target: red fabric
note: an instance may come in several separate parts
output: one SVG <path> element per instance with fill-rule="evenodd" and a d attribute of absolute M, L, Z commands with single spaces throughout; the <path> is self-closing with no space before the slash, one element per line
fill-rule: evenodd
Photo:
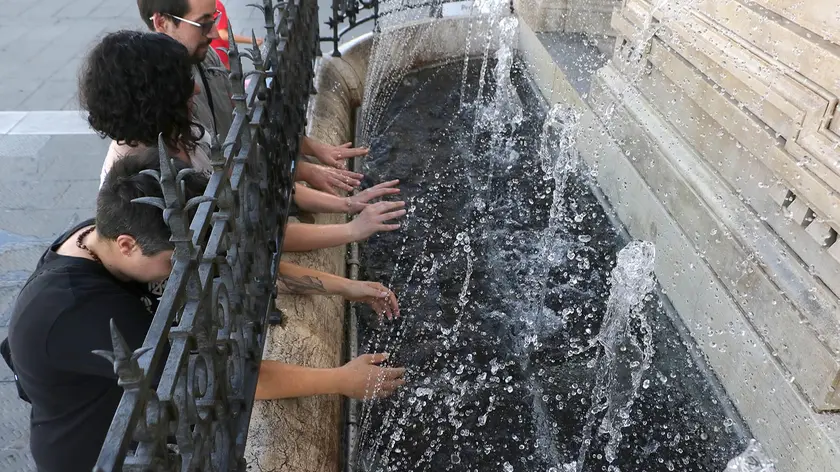
<path fill-rule="evenodd" d="M 228 55 L 224 50 L 229 48 L 229 42 L 220 38 L 218 39 L 214 39 L 211 43 L 211 47 L 215 49 L 225 67 L 229 69 L 230 68 Z M 219 31 L 228 29 L 228 18 L 225 7 L 220 0 L 216 0 L 216 8 L 220 13 L 220 15 L 217 26 Z M 229 36 L 233 37 L 233 31 L 232 28 L 228 31 Z"/>

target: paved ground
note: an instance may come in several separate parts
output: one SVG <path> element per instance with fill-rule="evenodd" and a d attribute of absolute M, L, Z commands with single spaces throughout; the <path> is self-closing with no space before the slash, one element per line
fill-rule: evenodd
<path fill-rule="evenodd" d="M 90 45 L 107 32 L 128 28 L 145 28 L 137 12 L 135 0 L 78 0 L 71 2 L 56 0 L 1 0 L 0 5 L 0 165 L 0 328 L 0 340 L 6 337 L 9 308 L 21 286 L 49 241 L 69 226 L 92 215 L 100 168 L 108 145 L 89 131 L 79 112 L 76 95 L 77 70 Z M 0 361 L 0 472 L 15 472 L 35 470 L 28 452 L 28 406 L 17 398 L 11 376 L 4 363 Z M 259 33 L 263 31 L 262 13 L 246 5 L 260 2 L 253 0 L 227 0 L 225 4 L 236 33 L 249 35 L 252 28 Z M 330 14 L 330 0 L 320 0 L 322 35 L 329 34 L 323 23 Z M 330 51 L 330 45 L 326 42 L 323 49 Z"/>
<path fill-rule="evenodd" d="M 0 162 L 4 168 L 0 175 L 0 339 L 5 338 L 10 307 L 19 289 L 50 240 L 69 226 L 93 214 L 95 192 L 98 185 L 98 175 L 107 144 L 94 135 L 0 135 Z M 34 470 L 28 454 L 28 405 L 17 399 L 11 376 L 4 363 L 0 361 L 0 471 L 7 472 Z"/>

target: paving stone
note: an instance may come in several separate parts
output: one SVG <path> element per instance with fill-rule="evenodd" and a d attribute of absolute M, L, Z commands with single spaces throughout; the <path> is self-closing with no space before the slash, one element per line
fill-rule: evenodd
<path fill-rule="evenodd" d="M 40 180 L 28 180 L 23 179 L 7 183 L 0 187 L 0 207 L 4 210 L 22 210 L 35 211 L 44 209 L 63 209 L 62 200 L 70 185 L 70 182 L 52 182 L 46 183 Z"/>
<path fill-rule="evenodd" d="M 83 135 L 52 136 L 39 154 L 39 158 L 43 160 L 43 179 L 54 180 L 89 180 L 94 179 L 98 180 L 103 162 L 107 152 L 109 141 L 104 140 L 93 134 Z"/>
<path fill-rule="evenodd" d="M 11 315 L 11 310 L 15 300 L 26 280 L 29 273 L 24 274 L 14 274 L 17 279 L 13 281 L 0 281 L 0 326 L 6 327 L 9 323 Z M 4 362 L 0 361 L 0 363 L 6 364 Z M 0 419 L 2 419 L 1 414 Z"/>
<path fill-rule="evenodd" d="M 20 120 L 8 133 L 10 135 L 36 135 L 45 136 L 52 135 L 56 136 L 63 135 L 88 136 L 95 136 L 88 123 L 83 112 L 78 110 L 68 111 L 36 111 L 29 113 Z"/>
<path fill-rule="evenodd" d="M 77 80 L 46 80 L 40 88 L 36 90 L 19 105 L 21 110 L 49 110 L 54 109 L 56 103 L 66 103 L 77 96 L 78 84 Z"/>
<path fill-rule="evenodd" d="M 27 472 L 36 470 L 34 463 L 28 451 L 28 448 L 21 450 L 12 450 L 0 449 L 0 470 L 7 472 Z"/>
<path fill-rule="evenodd" d="M 0 162 L 5 163 L 6 158 L 12 158 L 22 156 L 30 156 L 35 157 L 39 152 L 50 140 L 50 136 L 38 135 L 2 135 L 0 138 Z"/>
<path fill-rule="evenodd" d="M 15 384 L 11 382 L 0 382 L 0 416 L 3 420 L 0 424 L 0 469 L 4 472 L 14 472 L 35 471 L 34 464 L 29 453 L 29 414 L 30 408 L 28 404 L 19 399 Z"/>
<path fill-rule="evenodd" d="M 77 221 L 94 216 L 93 208 L 77 208 L 77 209 L 45 210 L 34 211 L 30 210 L 0 210 L 0 229 L 22 235 L 43 238 L 54 238 L 66 228 L 71 221 Z"/>
<path fill-rule="evenodd" d="M 0 28 L 0 48 L 5 48 L 6 44 L 12 43 L 18 40 L 23 35 L 28 32 L 28 28 L 25 26 L 20 26 L 11 25 Z"/>
<path fill-rule="evenodd" d="M 7 185 L 8 182 L 16 182 L 20 180 L 39 179 L 42 172 L 40 165 L 41 161 L 34 156 L 2 156 L 0 160 L 3 170 L 0 174 L 0 186 Z"/>
<path fill-rule="evenodd" d="M 9 80 L 8 78 L 3 78 L 4 88 L 0 88 L 0 110 L 19 110 L 20 104 L 24 102 L 28 96 L 38 88 L 44 82 L 42 81 L 22 82 L 10 85 L 6 87 L 5 82 Z"/>
<path fill-rule="evenodd" d="M 110 0 L 102 2 L 98 6 L 88 13 L 87 18 L 115 19 L 119 19 L 127 17 L 139 17 L 136 4 L 135 2 L 119 1 Z"/>
<path fill-rule="evenodd" d="M 28 275 L 35 267 L 41 256 L 52 241 L 30 237 L 26 241 L 0 245 L 0 284 L 4 287 L 16 287 L 21 281 L 26 279 Z"/>
<path fill-rule="evenodd" d="M 112 0 L 75 0 L 77 1 L 67 3 L 65 7 L 59 10 L 55 13 L 54 17 L 59 18 L 89 18 L 93 13 L 96 10 L 107 1 L 111 3 L 119 3 Z"/>
<path fill-rule="evenodd" d="M 0 135 L 6 134 L 9 131 L 25 116 L 25 113 L 19 112 L 0 112 Z"/>

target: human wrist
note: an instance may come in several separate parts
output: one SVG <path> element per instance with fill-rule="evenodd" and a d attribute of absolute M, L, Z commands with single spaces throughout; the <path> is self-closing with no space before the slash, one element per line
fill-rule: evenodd
<path fill-rule="evenodd" d="M 319 159 L 320 161 L 323 148 L 323 144 L 315 140 L 307 137 L 307 142 L 309 154 Z"/>
<path fill-rule="evenodd" d="M 327 393 L 331 395 L 344 395 L 343 389 L 347 382 L 345 378 L 346 376 L 345 369 L 343 367 L 332 368 L 326 369 L 326 381 Z"/>
<path fill-rule="evenodd" d="M 308 162 L 299 162 L 297 166 L 297 170 L 295 173 L 295 181 L 304 181 L 308 182 L 311 176 L 312 172 L 312 164 Z"/>
<path fill-rule="evenodd" d="M 359 217 L 352 220 L 345 224 L 347 231 L 348 242 L 356 242 L 364 238 Z"/>

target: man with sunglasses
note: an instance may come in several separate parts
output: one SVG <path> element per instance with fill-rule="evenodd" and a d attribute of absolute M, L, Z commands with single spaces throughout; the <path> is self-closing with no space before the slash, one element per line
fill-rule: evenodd
<path fill-rule="evenodd" d="M 232 123 L 232 104 L 230 98 L 232 91 L 224 66 L 216 53 L 211 50 L 211 42 L 219 37 L 217 22 L 221 16 L 215 5 L 215 0 L 138 0 L 138 7 L 144 21 L 150 30 L 163 33 L 175 39 L 185 46 L 195 63 L 193 75 L 201 93 L 193 99 L 193 116 L 209 132 L 220 135 L 220 139 L 224 141 Z"/>
<path fill-rule="evenodd" d="M 196 63 L 195 77 L 201 93 L 195 98 L 193 113 L 197 121 L 210 131 L 220 136 L 220 141 L 224 141 L 232 123 L 233 106 L 230 98 L 232 90 L 227 71 L 216 52 L 211 48 L 211 42 L 219 38 L 218 24 L 221 14 L 217 9 L 215 0 L 138 0 L 138 7 L 142 18 L 150 30 L 166 34 L 182 43 L 188 50 Z M 301 153 L 315 157 L 324 165 L 335 168 L 343 168 L 343 160 L 367 154 L 367 148 L 351 148 L 348 142 L 338 147 L 319 142 L 304 136 L 301 145 Z"/>

